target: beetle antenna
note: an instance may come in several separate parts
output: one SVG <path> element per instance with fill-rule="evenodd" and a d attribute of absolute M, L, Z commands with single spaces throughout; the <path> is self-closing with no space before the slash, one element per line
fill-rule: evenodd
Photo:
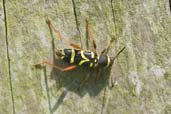
<path fill-rule="evenodd" d="M 114 61 L 118 56 L 119 56 L 121 52 L 123 52 L 126 47 L 125 46 L 113 57 L 112 58 L 112 65 Z"/>

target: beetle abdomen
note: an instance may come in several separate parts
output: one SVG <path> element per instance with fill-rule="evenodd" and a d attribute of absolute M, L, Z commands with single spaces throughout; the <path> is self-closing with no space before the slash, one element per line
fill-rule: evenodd
<path fill-rule="evenodd" d="M 97 62 L 97 54 L 95 52 L 89 51 L 80 50 L 74 49 L 66 49 L 62 50 L 63 57 L 62 55 L 61 59 L 71 64 L 75 64 L 80 66 L 84 66 L 93 67 Z"/>

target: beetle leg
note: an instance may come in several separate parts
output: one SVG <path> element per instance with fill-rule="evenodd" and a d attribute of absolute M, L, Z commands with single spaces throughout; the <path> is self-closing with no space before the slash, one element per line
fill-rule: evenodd
<path fill-rule="evenodd" d="M 88 74 L 81 80 L 77 89 L 79 90 L 88 80 L 90 76 L 91 73 L 89 71 Z"/>
<path fill-rule="evenodd" d="M 99 67 L 96 71 L 95 82 L 95 84 L 98 80 L 101 74 L 102 68 L 100 71 Z"/>
<path fill-rule="evenodd" d="M 48 17 L 46 21 L 50 28 L 52 30 L 57 34 L 60 39 L 65 41 L 65 43 L 66 43 L 74 48 L 78 49 L 82 49 L 80 46 L 74 43 L 73 43 L 65 38 L 63 36 L 53 25 L 50 19 Z"/>
<path fill-rule="evenodd" d="M 67 71 L 72 70 L 78 67 L 76 65 L 72 65 L 67 67 L 66 66 L 63 70 L 63 71 Z"/>
<path fill-rule="evenodd" d="M 112 39 L 106 48 L 102 50 L 101 54 L 107 53 L 109 49 L 110 48 L 112 43 L 113 43 L 114 40 Z"/>
<path fill-rule="evenodd" d="M 92 36 L 90 29 L 88 18 L 86 18 L 86 38 L 89 39 L 93 46 L 93 51 L 96 52 L 96 44 L 94 38 Z M 88 44 L 88 43 L 87 42 L 87 44 Z"/>
<path fill-rule="evenodd" d="M 61 67 L 51 63 L 47 61 L 42 61 L 42 62 L 35 64 L 32 66 L 37 66 L 42 64 L 46 64 L 58 70 L 63 71 L 67 71 L 72 70 L 78 67 L 75 65 L 68 66 L 64 68 Z"/>

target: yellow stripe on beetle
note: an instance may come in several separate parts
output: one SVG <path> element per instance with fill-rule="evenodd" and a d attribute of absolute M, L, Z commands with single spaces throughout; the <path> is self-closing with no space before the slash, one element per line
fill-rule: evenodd
<path fill-rule="evenodd" d="M 75 54 L 75 50 L 73 49 L 71 49 L 71 56 L 70 63 L 74 63 Z"/>
<path fill-rule="evenodd" d="M 110 58 L 107 54 L 107 63 L 106 67 L 109 67 L 111 60 L 110 62 Z"/>
<path fill-rule="evenodd" d="M 81 53 L 81 57 L 84 59 L 80 61 L 79 63 L 80 67 L 83 63 L 90 61 L 89 60 L 86 56 L 85 58 L 84 51 L 79 52 Z"/>
<path fill-rule="evenodd" d="M 64 50 L 62 50 L 62 54 L 61 59 L 64 59 L 65 55 Z"/>
<path fill-rule="evenodd" d="M 93 62 L 92 64 L 91 62 L 89 67 L 93 67 Z"/>
<path fill-rule="evenodd" d="M 91 57 L 93 60 L 95 56 L 94 52 L 91 52 Z"/>

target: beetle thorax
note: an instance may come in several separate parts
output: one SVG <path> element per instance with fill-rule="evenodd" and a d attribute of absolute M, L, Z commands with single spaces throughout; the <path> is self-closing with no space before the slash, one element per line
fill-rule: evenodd
<path fill-rule="evenodd" d="M 110 57 L 108 55 L 102 54 L 101 54 L 98 59 L 98 66 L 101 67 L 109 67 L 111 65 L 111 61 L 112 61 Z"/>

